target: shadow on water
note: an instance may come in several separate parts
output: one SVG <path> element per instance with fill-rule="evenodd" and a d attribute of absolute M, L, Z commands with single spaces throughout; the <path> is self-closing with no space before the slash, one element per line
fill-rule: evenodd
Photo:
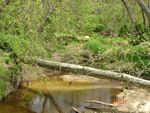
<path fill-rule="evenodd" d="M 15 92 L 7 97 L 0 105 L 0 113 L 70 113 L 71 108 L 74 107 L 80 110 L 80 111 L 84 111 L 86 110 L 85 107 L 87 103 L 84 103 L 85 101 L 90 100 L 96 100 L 108 103 L 112 103 L 116 98 L 116 96 L 120 91 L 120 89 L 116 88 L 97 87 L 95 88 L 88 88 L 80 90 L 69 90 L 65 91 L 61 90 L 52 90 L 50 93 L 46 94 L 42 94 L 39 90 L 39 92 L 29 90 L 25 88 L 21 88 L 19 89 Z"/>

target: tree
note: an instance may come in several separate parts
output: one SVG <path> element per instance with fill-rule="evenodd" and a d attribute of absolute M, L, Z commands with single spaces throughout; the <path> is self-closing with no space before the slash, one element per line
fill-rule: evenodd
<path fill-rule="evenodd" d="M 145 4 L 143 0 L 136 0 L 139 5 L 141 8 L 141 9 L 146 15 L 148 19 L 149 26 L 150 28 L 150 0 L 148 0 L 148 6 Z M 144 17 L 144 16 L 143 15 L 143 17 Z"/>
<path fill-rule="evenodd" d="M 39 26 L 37 30 L 38 32 L 42 32 L 45 25 L 48 20 L 48 19 L 52 13 L 56 10 L 57 5 L 58 7 L 59 2 L 61 2 L 61 0 L 57 0 L 55 4 L 54 4 L 50 1 L 46 0 L 42 0 L 42 5 L 46 13 L 45 12 L 44 18 L 44 22 L 41 24 Z M 45 8 L 47 4 L 47 9 L 45 9 Z"/>
<path fill-rule="evenodd" d="M 133 25 L 135 21 L 133 14 L 132 14 L 128 4 L 127 0 L 122 0 L 123 3 L 126 9 L 129 16 L 131 20 L 131 21 Z"/>

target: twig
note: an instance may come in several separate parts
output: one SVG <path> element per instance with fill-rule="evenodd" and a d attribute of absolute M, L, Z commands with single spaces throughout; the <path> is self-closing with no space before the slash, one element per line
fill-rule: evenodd
<path fill-rule="evenodd" d="M 98 101 L 93 100 L 89 100 L 84 103 L 93 103 L 103 105 L 111 107 L 116 107 L 116 105 L 111 104 Z"/>
<path fill-rule="evenodd" d="M 72 108 L 70 113 L 81 113 L 77 108 L 73 107 Z"/>

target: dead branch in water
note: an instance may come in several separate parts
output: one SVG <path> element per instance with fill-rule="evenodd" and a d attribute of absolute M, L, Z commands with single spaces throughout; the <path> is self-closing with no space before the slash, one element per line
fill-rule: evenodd
<path fill-rule="evenodd" d="M 77 108 L 73 107 L 72 108 L 70 113 L 81 113 Z"/>
<path fill-rule="evenodd" d="M 103 102 L 94 100 L 89 100 L 84 103 L 94 104 L 103 105 L 99 107 L 94 107 L 93 105 L 91 106 L 92 105 L 85 106 L 85 108 L 90 110 L 95 111 L 98 113 L 100 112 L 103 113 L 129 113 L 129 112 L 121 111 L 117 108 L 119 105 L 115 105 L 108 103 Z M 134 113 L 132 112 L 130 112 L 130 113 Z"/>
<path fill-rule="evenodd" d="M 148 80 L 146 80 L 136 77 L 133 76 L 128 74 L 120 73 L 115 72 L 107 70 L 103 70 L 89 67 L 77 65 L 75 64 L 71 64 L 58 62 L 47 60 L 42 59 L 38 58 L 27 58 L 26 61 L 26 63 L 35 63 L 40 66 L 45 68 L 54 69 L 60 70 L 63 71 L 76 72 L 74 73 L 81 72 L 84 74 L 89 74 L 90 72 L 90 76 L 102 77 L 114 79 L 117 79 L 130 82 L 139 84 L 144 85 L 150 86 L 150 81 Z"/>
<path fill-rule="evenodd" d="M 111 104 L 98 101 L 93 100 L 89 100 L 84 103 L 93 103 L 102 105 L 110 107 L 116 107 L 116 105 Z"/>

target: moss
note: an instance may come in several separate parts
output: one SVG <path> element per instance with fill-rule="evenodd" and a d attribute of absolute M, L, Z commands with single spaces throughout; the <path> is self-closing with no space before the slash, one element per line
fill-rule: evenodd
<path fill-rule="evenodd" d="M 27 41 L 22 38 L 15 36 L 9 35 L 2 33 L 0 33 L 0 49 L 4 50 L 6 52 L 13 52 L 20 55 L 21 54 L 23 54 L 26 50 L 27 48 L 28 50 L 28 44 L 29 46 L 28 42 L 29 41 Z"/>

